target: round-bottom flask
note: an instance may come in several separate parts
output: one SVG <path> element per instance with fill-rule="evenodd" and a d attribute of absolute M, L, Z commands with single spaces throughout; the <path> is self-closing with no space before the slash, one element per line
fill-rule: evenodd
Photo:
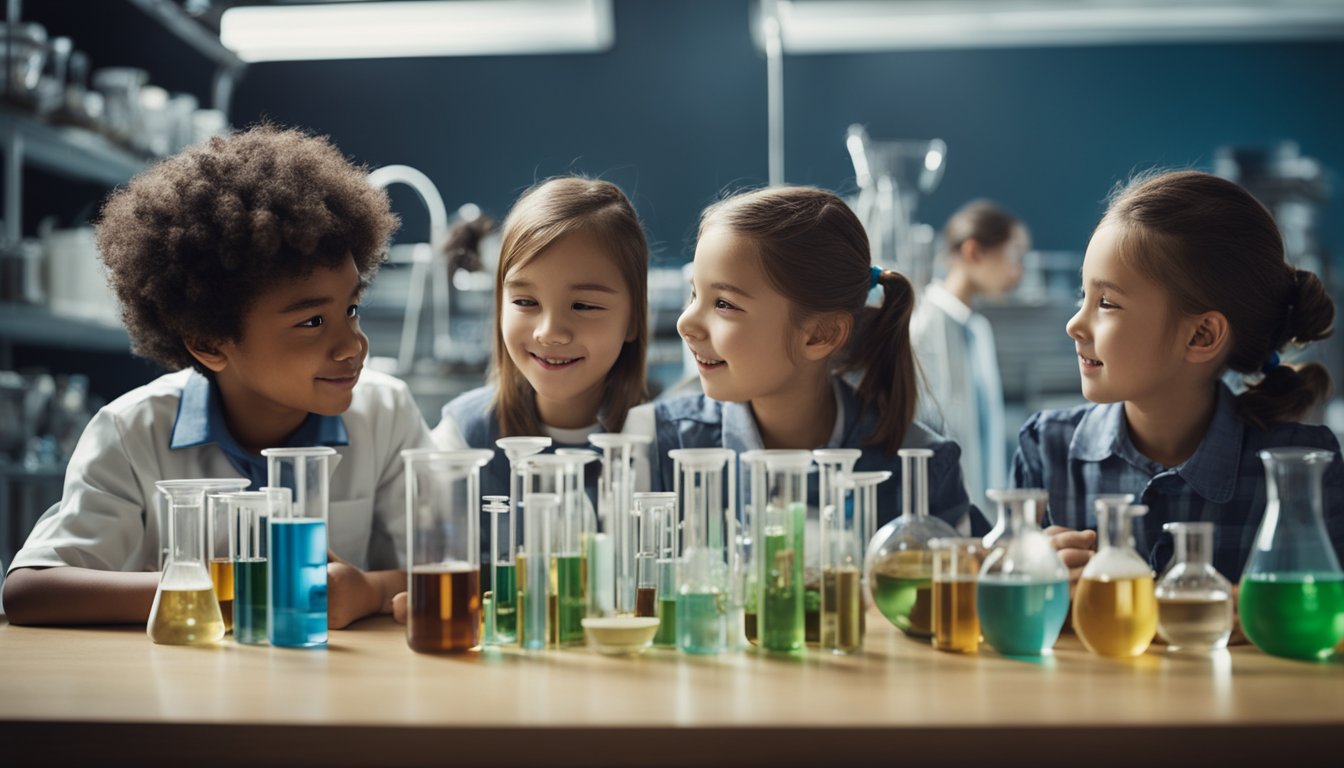
<path fill-rule="evenodd" d="M 1166 523 L 1162 529 L 1171 533 L 1175 544 L 1175 553 L 1171 564 L 1154 588 L 1158 604 L 1158 632 L 1172 651 L 1209 652 L 1226 647 L 1233 625 L 1232 589 L 1230 582 L 1215 570 L 1211 563 L 1214 524 L 1210 522 Z"/>

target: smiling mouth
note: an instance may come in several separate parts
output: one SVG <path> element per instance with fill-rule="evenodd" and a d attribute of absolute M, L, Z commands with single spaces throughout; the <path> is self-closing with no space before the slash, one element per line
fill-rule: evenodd
<path fill-rule="evenodd" d="M 1104 364 L 1099 360 L 1089 358 L 1080 354 L 1079 358 L 1084 364 L 1098 367 Z"/>
<path fill-rule="evenodd" d="M 547 368 L 556 369 L 567 367 L 584 359 L 583 357 L 546 357 L 538 355 L 534 353 L 529 353 L 531 357 Z"/>
<path fill-rule="evenodd" d="M 700 366 L 707 367 L 715 367 L 726 364 L 724 360 L 705 357 L 697 353 L 693 353 L 694 358 Z"/>

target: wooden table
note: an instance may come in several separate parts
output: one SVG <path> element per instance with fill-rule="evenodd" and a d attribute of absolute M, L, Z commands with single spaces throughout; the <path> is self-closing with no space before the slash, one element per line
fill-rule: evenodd
<path fill-rule="evenodd" d="M 999 657 L 988 651 L 969 656 L 945 654 L 902 636 L 874 614 L 863 655 L 839 658 L 815 652 L 793 659 L 744 652 L 704 660 L 656 650 L 634 658 L 601 657 L 583 648 L 532 655 L 512 651 L 444 657 L 414 654 L 407 648 L 402 628 L 381 617 L 332 634 L 329 649 L 312 651 L 240 646 L 230 640 L 210 648 L 154 646 L 140 628 L 26 628 L 0 623 L 0 764 L 18 767 L 32 762 L 195 766 L 312 765 L 823 765 L 944 766 L 1264 765 L 1344 765 L 1344 662 L 1307 663 L 1276 659 L 1244 646 L 1211 658 L 1179 657 L 1155 649 L 1132 662 L 1095 658 L 1067 635 L 1052 656 L 1033 663 Z"/>

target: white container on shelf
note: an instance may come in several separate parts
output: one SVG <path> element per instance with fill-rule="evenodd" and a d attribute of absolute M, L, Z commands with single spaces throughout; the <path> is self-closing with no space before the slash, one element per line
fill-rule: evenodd
<path fill-rule="evenodd" d="M 47 293 L 49 306 L 54 314 L 112 325 L 120 325 L 118 303 L 107 281 L 104 266 L 98 258 L 93 227 L 79 227 L 70 229 L 46 229 L 42 236 L 47 262 L 48 288 Z"/>

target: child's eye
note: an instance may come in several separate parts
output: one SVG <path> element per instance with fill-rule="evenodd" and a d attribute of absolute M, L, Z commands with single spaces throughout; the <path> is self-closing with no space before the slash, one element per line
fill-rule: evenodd
<path fill-rule="evenodd" d="M 360 305 L 354 304 L 347 308 L 346 315 L 348 317 L 358 317 L 360 314 Z"/>
<path fill-rule="evenodd" d="M 1099 308 L 1104 309 L 1114 309 L 1119 306 L 1111 302 L 1104 298 L 1101 298 L 1098 302 Z"/>
<path fill-rule="evenodd" d="M 573 309 L 577 311 L 581 311 L 600 310 L 604 308 L 602 307 L 581 302 L 575 302 L 573 305 Z"/>
<path fill-rule="evenodd" d="M 313 328 L 320 327 L 324 322 L 322 315 L 316 315 L 299 323 L 296 327 L 309 328 Z"/>
<path fill-rule="evenodd" d="M 533 299 L 517 298 L 512 300 L 512 302 L 515 306 L 524 307 L 534 307 L 538 305 Z"/>
<path fill-rule="evenodd" d="M 717 299 L 714 305 L 716 309 L 727 310 L 734 310 L 739 308 L 726 301 L 722 299 Z"/>

